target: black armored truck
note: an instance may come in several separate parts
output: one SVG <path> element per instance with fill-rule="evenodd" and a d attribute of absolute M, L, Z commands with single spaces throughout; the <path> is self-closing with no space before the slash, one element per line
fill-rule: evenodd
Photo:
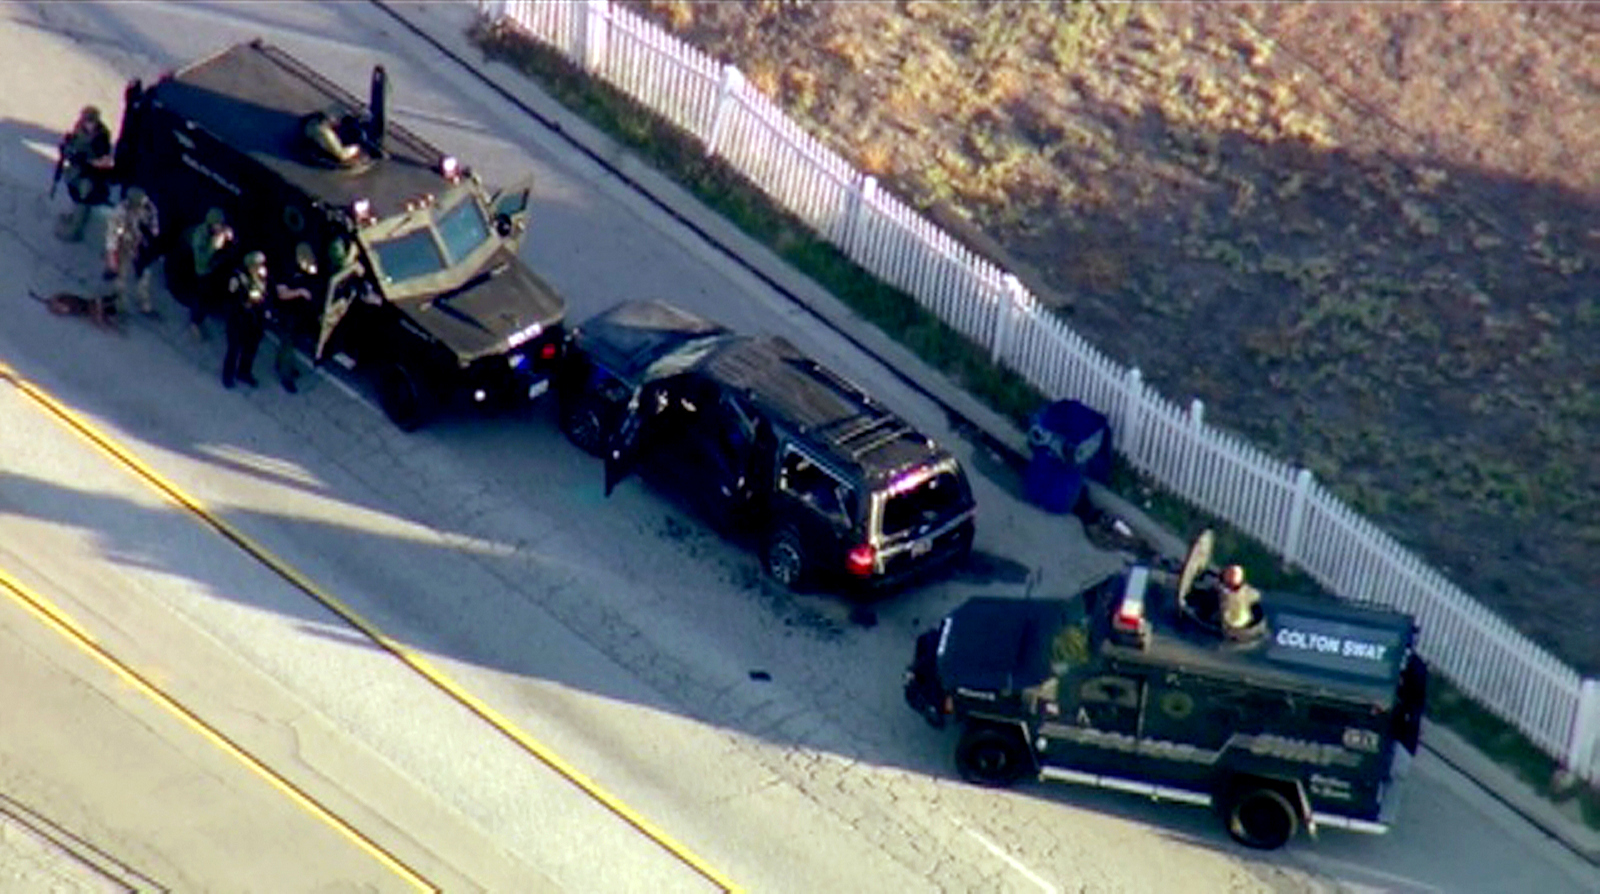
<path fill-rule="evenodd" d="M 717 528 L 755 540 L 769 575 L 788 588 L 831 583 L 860 598 L 964 559 L 974 542 L 975 507 L 968 479 L 956 458 L 852 383 L 803 354 L 781 337 L 740 335 L 682 309 L 656 301 L 629 301 L 616 305 L 575 328 L 558 388 L 562 427 L 577 446 L 606 458 L 607 491 L 637 468 L 694 507 Z"/>
<path fill-rule="evenodd" d="M 302 314 L 297 340 L 321 359 L 328 357 L 372 375 L 385 413 L 402 429 L 414 430 L 452 402 L 501 406 L 535 397 L 547 390 L 565 341 L 563 298 L 518 259 L 517 247 L 527 225 L 530 184 L 490 193 L 466 165 L 386 118 L 387 76 L 375 66 L 367 105 L 277 47 L 258 41 L 235 45 L 147 85 L 130 82 L 116 153 L 118 177 L 126 187 L 140 186 L 155 202 L 169 246 L 168 277 L 190 261 L 182 233 L 219 211 L 242 249 L 265 251 L 271 270 L 289 270 L 308 246 L 320 271 L 314 313 Z"/>
<path fill-rule="evenodd" d="M 982 785 L 1007 785 L 1031 776 L 1087 784 L 1215 809 L 1232 838 L 1247 846 L 1269 850 L 1286 844 L 1301 828 L 1313 833 L 1321 826 L 1381 834 L 1393 821 L 1399 784 L 1417 748 L 1428 672 L 1415 650 L 1417 629 L 1409 616 L 1378 606 L 1282 593 L 1260 594 L 1247 623 L 1235 629 L 1221 621 L 1208 532 L 1198 540 L 1182 570 L 1135 565 L 1070 599 L 974 598 L 920 637 L 905 682 L 906 701 L 937 728 L 951 721 L 962 727 L 954 758 L 963 778 Z"/>

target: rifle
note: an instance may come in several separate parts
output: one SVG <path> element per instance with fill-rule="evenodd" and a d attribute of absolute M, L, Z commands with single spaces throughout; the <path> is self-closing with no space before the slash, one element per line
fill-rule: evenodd
<path fill-rule="evenodd" d="M 63 148 L 58 154 L 58 160 L 54 170 L 53 178 L 48 197 L 53 200 L 55 193 L 63 175 L 66 163 L 66 153 Z"/>

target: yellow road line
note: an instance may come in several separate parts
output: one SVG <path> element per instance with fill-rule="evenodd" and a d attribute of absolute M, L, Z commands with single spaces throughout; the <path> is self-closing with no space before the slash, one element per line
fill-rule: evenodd
<path fill-rule="evenodd" d="M 268 766 L 87 636 L 79 625 L 47 599 L 32 591 L 4 569 L 0 567 L 0 587 L 10 594 L 14 600 L 122 679 L 289 797 L 296 804 L 335 830 L 418 890 L 437 893 L 440 889 L 290 781 L 277 773 Z"/>
<path fill-rule="evenodd" d="M 477 716 L 717 887 L 730 893 L 741 890 L 732 881 L 635 810 L 599 786 L 593 780 L 468 691 L 421 656 L 397 642 L 331 594 L 327 594 L 299 572 L 206 508 L 200 500 L 190 495 L 37 386 L 19 376 L 10 366 L 0 361 L 0 376 L 60 421 L 129 470 L 146 483 L 187 510 L 293 586 L 310 596 Z"/>

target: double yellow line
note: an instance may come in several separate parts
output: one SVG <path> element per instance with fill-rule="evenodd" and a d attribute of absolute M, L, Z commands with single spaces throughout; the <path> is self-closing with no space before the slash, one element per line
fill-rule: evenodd
<path fill-rule="evenodd" d="M 1 567 L 0 586 L 39 619 L 71 641 L 133 687 L 167 710 L 224 752 L 239 761 L 286 795 L 295 803 L 330 826 L 419 891 L 436 892 L 440 889 L 370 838 L 363 834 L 292 782 L 282 776 L 98 644 L 74 621 L 46 599 L 32 591 Z"/>
<path fill-rule="evenodd" d="M 741 890 L 733 882 L 665 832 L 467 690 L 429 662 L 388 635 L 254 541 L 43 390 L 17 374 L 10 366 L 0 361 L 0 380 L 6 381 L 64 425 L 300 591 L 326 607 L 445 694 L 463 706 L 718 888 L 730 892 Z M 438 890 L 410 868 L 222 735 L 98 646 L 77 624 L 0 569 L 0 583 L 27 607 L 159 703 L 190 722 L 208 738 L 264 776 L 304 808 L 331 825 L 420 890 Z"/>

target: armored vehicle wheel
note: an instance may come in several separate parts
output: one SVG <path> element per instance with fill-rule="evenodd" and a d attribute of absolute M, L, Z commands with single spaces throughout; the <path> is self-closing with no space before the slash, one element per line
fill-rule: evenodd
<path fill-rule="evenodd" d="M 561 408 L 560 425 L 562 430 L 573 444 L 585 452 L 595 456 L 604 456 L 606 440 L 600 415 L 593 401 L 581 397 Z"/>
<path fill-rule="evenodd" d="M 1268 787 L 1245 787 L 1237 791 L 1227 802 L 1225 818 L 1229 834 L 1241 844 L 1255 849 L 1268 850 L 1280 848 L 1292 838 L 1298 829 L 1299 818 L 1294 807 L 1282 793 Z"/>
<path fill-rule="evenodd" d="M 975 726 L 967 729 L 957 745 L 955 757 L 958 770 L 964 779 L 976 784 L 994 787 L 1009 786 L 1020 780 L 1029 768 L 1029 761 L 1023 744 L 1016 733 L 988 726 Z"/>
<path fill-rule="evenodd" d="M 379 400 L 384 412 L 399 429 L 405 432 L 412 432 L 422 427 L 432 415 L 432 403 L 427 392 L 414 372 L 403 364 L 395 363 L 384 368 L 378 378 Z"/>
<path fill-rule="evenodd" d="M 774 534 L 769 541 L 764 554 L 764 562 L 767 572 L 779 583 L 789 590 L 800 590 L 805 583 L 810 571 L 802 542 L 798 534 L 791 529 L 782 529 Z"/>

